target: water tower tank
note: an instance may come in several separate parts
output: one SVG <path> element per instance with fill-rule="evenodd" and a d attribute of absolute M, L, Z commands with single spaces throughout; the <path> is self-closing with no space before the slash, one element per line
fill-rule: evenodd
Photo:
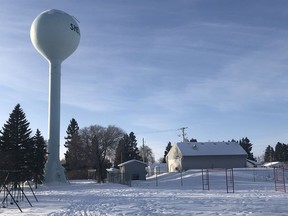
<path fill-rule="evenodd" d="M 32 24 L 30 32 L 30 36 L 33 44 L 36 49 L 49 61 L 53 61 L 62 62 L 74 52 L 78 46 L 80 39 L 80 30 L 77 22 L 75 18 L 64 12 L 59 10 L 52 9 L 43 12 L 36 17 Z"/>

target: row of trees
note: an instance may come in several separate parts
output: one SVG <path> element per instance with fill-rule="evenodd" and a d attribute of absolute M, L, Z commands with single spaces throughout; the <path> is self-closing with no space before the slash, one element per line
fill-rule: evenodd
<path fill-rule="evenodd" d="M 267 162 L 277 161 L 284 162 L 288 161 L 288 144 L 278 142 L 275 147 L 275 149 L 269 145 L 268 146 L 265 150 L 264 157 L 264 161 Z"/>
<path fill-rule="evenodd" d="M 31 125 L 26 118 L 25 114 L 19 104 L 17 104 L 10 115 L 8 119 L 0 131 L 0 171 L 7 171 L 11 172 L 10 176 L 14 176 L 15 177 L 14 181 L 18 181 L 33 180 L 36 184 L 41 183 L 44 179 L 44 168 L 46 160 L 47 154 L 47 150 L 46 143 L 40 131 L 37 128 L 35 135 L 32 135 L 32 131 L 29 126 Z"/>
<path fill-rule="evenodd" d="M 65 140 L 65 146 L 67 150 L 65 154 L 65 160 L 66 162 L 65 167 L 70 173 L 74 173 L 79 178 L 79 170 L 85 171 L 88 169 L 96 169 L 97 182 L 103 182 L 106 177 L 106 169 L 114 165 L 117 168 L 119 164 L 132 159 L 142 160 L 147 163 L 155 161 L 152 151 L 148 146 L 144 145 L 139 148 L 138 149 L 136 137 L 132 131 L 128 136 L 121 128 L 114 126 L 103 127 L 99 125 L 94 125 L 80 129 L 77 121 L 73 118 L 67 128 Z M 69 176 L 75 178 L 76 176 Z M 88 175 L 84 173 L 83 175 Z"/>
<path fill-rule="evenodd" d="M 76 120 L 72 119 L 67 129 L 67 135 L 65 138 L 65 146 L 67 149 L 65 156 L 66 162 L 65 167 L 67 171 L 80 170 L 84 170 L 87 178 L 87 169 L 96 169 L 97 173 L 97 180 L 103 182 L 106 174 L 106 168 L 110 168 L 114 164 L 115 167 L 121 163 L 133 159 L 142 160 L 147 163 L 151 163 L 155 162 L 152 150 L 148 146 L 142 145 L 138 150 L 136 137 L 132 131 L 128 136 L 121 128 L 113 126 L 103 127 L 99 125 L 94 125 L 80 129 Z M 47 145 L 38 128 L 33 136 L 30 125 L 19 103 L 17 104 L 10 115 L 8 119 L 0 131 L 0 171 L 4 172 L 9 171 L 15 176 L 17 181 L 33 180 L 36 184 L 44 182 L 44 169 L 48 154 L 47 149 Z"/>

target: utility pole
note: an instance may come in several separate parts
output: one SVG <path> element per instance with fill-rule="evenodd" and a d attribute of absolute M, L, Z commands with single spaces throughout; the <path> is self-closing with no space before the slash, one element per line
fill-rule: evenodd
<path fill-rule="evenodd" d="M 144 138 L 142 138 L 142 159 L 144 163 L 145 152 L 144 147 Z"/>
<path fill-rule="evenodd" d="M 189 128 L 187 127 L 184 127 L 177 129 L 182 131 L 182 137 L 184 143 L 186 140 L 185 136 L 188 134 L 185 133 L 185 129 Z"/>

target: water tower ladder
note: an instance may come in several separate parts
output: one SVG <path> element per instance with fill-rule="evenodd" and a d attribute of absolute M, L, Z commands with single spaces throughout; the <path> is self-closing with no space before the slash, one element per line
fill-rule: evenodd
<path fill-rule="evenodd" d="M 274 168 L 274 173 L 275 187 L 275 191 L 277 191 L 286 192 L 285 179 L 284 170 L 283 166 L 282 168 Z"/>

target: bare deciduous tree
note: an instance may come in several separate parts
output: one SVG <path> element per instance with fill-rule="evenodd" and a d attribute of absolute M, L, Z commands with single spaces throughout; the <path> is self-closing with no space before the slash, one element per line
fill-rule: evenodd
<path fill-rule="evenodd" d="M 146 145 L 142 145 L 140 148 L 140 150 L 141 156 L 144 162 L 147 163 L 154 163 L 155 161 L 154 155 L 151 148 L 150 147 Z"/>
<path fill-rule="evenodd" d="M 93 167 L 96 168 L 96 176 L 98 182 L 104 182 L 107 167 L 110 162 L 108 159 L 111 155 L 115 155 L 115 150 L 119 141 L 123 136 L 125 134 L 123 130 L 115 126 L 108 126 L 107 128 L 97 125 L 91 125 L 93 126 L 82 128 L 79 132 L 82 139 L 83 144 L 87 150 L 87 154 L 90 162 Z"/>

